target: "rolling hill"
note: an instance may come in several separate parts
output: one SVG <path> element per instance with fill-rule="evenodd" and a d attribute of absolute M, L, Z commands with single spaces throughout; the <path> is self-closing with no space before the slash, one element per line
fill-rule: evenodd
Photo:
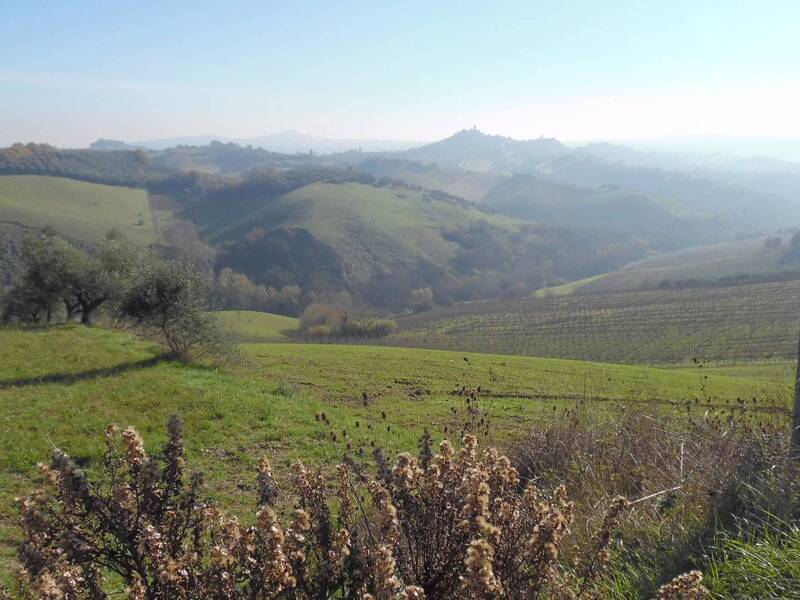
<path fill-rule="evenodd" d="M 583 276 L 604 270 L 603 265 L 625 263 L 625 259 L 610 262 L 594 239 L 568 228 L 530 222 L 495 213 L 441 192 L 429 192 L 398 184 L 386 184 L 361 175 L 325 171 L 305 173 L 296 170 L 288 181 L 281 172 L 212 190 L 193 201 L 185 202 L 180 214 L 194 221 L 210 240 L 221 245 L 220 266 L 226 266 L 258 282 L 277 287 L 296 284 L 309 292 L 346 291 L 367 299 L 370 304 L 399 310 L 405 307 L 411 290 L 431 285 L 442 299 L 464 299 L 525 293 L 541 286 L 540 282 L 580 272 Z"/>
<path fill-rule="evenodd" d="M 107 151 L 61 149 L 45 144 L 26 144 L 16 143 L 9 147 L 0 149 L 0 175 L 45 175 L 59 177 L 67 177 L 79 180 L 112 185 L 135 186 L 144 186 L 148 181 L 162 177 L 167 174 L 164 170 L 152 164 L 149 155 L 140 150 Z"/>
<path fill-rule="evenodd" d="M 619 204 L 624 210 L 617 212 L 618 220 L 624 220 L 627 210 L 639 210 L 638 204 L 650 195 L 660 204 L 666 202 L 681 214 L 698 216 L 710 221 L 702 233 L 717 233 L 716 241 L 733 238 L 738 233 L 754 234 L 783 227 L 790 223 L 800 223 L 800 204 L 778 192 L 796 188 L 793 179 L 788 188 L 779 181 L 781 177 L 796 177 L 795 173 L 768 174 L 769 183 L 740 185 L 747 180 L 732 174 L 715 175 L 709 170 L 677 170 L 654 165 L 671 165 L 666 162 L 632 164 L 618 157 L 621 152 L 626 156 L 633 151 L 600 145 L 570 148 L 552 139 L 523 140 L 487 135 L 474 129 L 461 131 L 445 140 L 396 154 L 397 158 L 444 168 L 504 175 L 525 174 L 546 182 L 592 190 L 633 192 L 647 196 L 634 195 Z M 520 200 L 535 204 L 535 192 L 518 194 L 514 206 L 519 210 Z M 487 201 L 491 194 L 484 194 L 483 201 Z M 700 243 L 701 239 L 695 237 L 693 243 Z"/>
<path fill-rule="evenodd" d="M 243 219 L 213 233 L 213 239 L 221 241 L 241 238 L 253 229 L 268 227 L 302 228 L 312 232 L 317 239 L 335 249 L 344 262 L 349 275 L 358 280 L 365 280 L 374 270 L 407 264 L 415 264 L 424 259 L 440 264 L 452 259 L 458 251 L 458 245 L 442 236 L 446 231 L 468 226 L 479 219 L 497 226 L 518 230 L 524 223 L 499 215 L 495 215 L 433 199 L 425 193 L 409 190 L 377 187 L 355 183 L 329 183 L 321 182 L 305 186 L 278 197 L 255 210 Z"/>
<path fill-rule="evenodd" d="M 415 186 L 430 190 L 439 190 L 475 202 L 481 202 L 506 176 L 500 174 L 472 171 L 407 160 L 378 157 L 374 157 L 357 164 L 358 170 L 377 177 L 388 177 Z"/>
<path fill-rule="evenodd" d="M 109 228 L 117 228 L 135 242 L 147 245 L 155 240 L 154 225 L 146 191 L 140 189 L 91 183 L 63 178 L 43 176 L 0 176 L 0 222 L 12 224 L 26 228 L 40 228 L 46 225 L 52 226 L 63 235 L 74 240 L 89 243 L 95 243 L 101 240 Z"/>
<path fill-rule="evenodd" d="M 487 135 L 474 128 L 470 130 L 463 130 L 446 139 L 400 153 L 402 158 L 417 161 L 434 163 L 441 166 L 456 167 L 464 170 L 510 174 L 526 171 L 534 165 L 569 153 L 570 149 L 554 139 L 548 138 L 521 141 L 498 135 Z"/>
<path fill-rule="evenodd" d="M 800 263 L 796 260 L 786 260 L 791 235 L 784 234 L 773 236 L 761 236 L 749 239 L 696 246 L 670 252 L 665 252 L 632 262 L 613 272 L 537 291 L 537 296 L 629 291 L 661 287 L 706 285 L 746 278 L 762 278 L 788 276 L 800 272 Z M 770 247 L 765 243 L 768 238 L 781 240 L 780 246 Z"/>
<path fill-rule="evenodd" d="M 498 213 L 530 221 L 555 224 L 580 230 L 617 242 L 624 242 L 635 236 L 648 244 L 651 249 L 670 249 L 725 234 L 716 230 L 705 215 L 691 210 L 677 202 L 654 194 L 612 189 L 590 189 L 551 182 L 538 176 L 523 174 L 506 175 L 498 173 L 474 171 L 397 159 L 374 158 L 357 165 L 359 170 L 378 177 L 389 177 L 424 189 L 439 190 L 474 201 Z M 647 249 L 641 247 L 639 256 L 643 256 Z"/>

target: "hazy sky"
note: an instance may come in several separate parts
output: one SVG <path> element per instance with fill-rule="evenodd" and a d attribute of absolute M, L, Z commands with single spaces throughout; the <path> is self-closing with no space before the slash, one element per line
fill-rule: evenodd
<path fill-rule="evenodd" d="M 434 140 L 475 124 L 483 131 L 519 137 L 555 136 L 564 139 L 631 139 L 676 136 L 800 137 L 800 4 L 799 0 L 738 2 L 733 0 L 660 0 L 472 2 L 349 1 L 313 2 L 160 1 L 156 2 L 0 0 L 0 145 L 31 140 L 80 147 L 100 137 L 134 140 L 213 133 L 233 137 L 257 136 L 290 128 L 326 137 Z"/>

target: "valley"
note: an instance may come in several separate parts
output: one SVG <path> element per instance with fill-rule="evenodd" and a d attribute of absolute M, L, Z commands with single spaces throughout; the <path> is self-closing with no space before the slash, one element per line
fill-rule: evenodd
<path fill-rule="evenodd" d="M 33 468 L 57 445 L 92 477 L 103 471 L 104 431 L 109 424 L 135 428 L 151 449 L 162 443 L 164 422 L 178 412 L 187 431 L 186 460 L 206 474 L 203 493 L 225 513 L 249 522 L 260 455 L 269 455 L 278 486 L 292 486 L 294 462 L 300 459 L 330 478 L 337 460 L 367 470 L 402 452 L 470 434 L 511 454 L 515 465 L 525 473 L 528 448 L 552 438 L 567 449 L 548 459 L 553 475 L 593 498 L 594 508 L 579 500 L 581 528 L 597 521 L 596 506 L 614 492 L 644 497 L 655 488 L 682 487 L 662 469 L 664 448 L 606 450 L 653 425 L 669 432 L 658 444 L 680 439 L 716 453 L 689 468 L 732 460 L 717 440 L 777 444 L 791 417 L 800 291 L 800 209 L 773 195 L 654 166 L 636 166 L 546 139 L 523 142 L 467 130 L 430 146 L 380 153 L 284 154 L 225 143 L 157 149 L 66 150 L 30 145 L 0 151 L 0 285 L 6 284 L 11 317 L 0 331 L 0 400 L 4 407 L 0 448 L 0 581 L 10 582 L 20 537 L 14 500 L 40 482 Z M 95 327 L 78 326 L 61 305 L 85 287 L 102 291 Z M 706 488 L 717 480 L 703 474 L 678 499 L 694 517 L 713 511 Z M 662 535 L 656 504 L 624 535 Z M 619 468 L 619 461 L 644 455 L 646 466 Z M 12 311 L 42 301 L 44 312 Z M 616 570 L 614 585 L 637 587 Z M 35 288 L 33 297 L 17 285 L 20 280 Z M 291 506 L 281 499 L 276 508 L 285 515 Z M 609 474 L 597 481 L 584 468 Z"/>

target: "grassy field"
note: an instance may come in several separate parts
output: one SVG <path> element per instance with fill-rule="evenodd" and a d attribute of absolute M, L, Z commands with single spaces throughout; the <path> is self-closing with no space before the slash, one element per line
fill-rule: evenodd
<path fill-rule="evenodd" d="M 761 274 L 798 269 L 797 264 L 780 265 L 780 259 L 788 248 L 788 236 L 783 236 L 783 245 L 776 249 L 767 249 L 764 244 L 767 235 L 744 240 L 697 246 L 676 251 L 661 253 L 626 265 L 616 271 L 541 290 L 536 295 L 541 296 L 628 291 L 657 287 L 662 281 L 697 280 L 711 280 L 749 274 Z"/>
<path fill-rule="evenodd" d="M 564 296 L 577 293 L 586 286 L 596 281 L 606 278 L 610 274 L 601 274 L 569 282 L 556 286 L 541 288 L 534 293 L 533 297 Z"/>
<path fill-rule="evenodd" d="M 97 184 L 56 177 L 38 176 L 0 176 L 0 221 L 15 223 L 27 227 L 52 226 L 60 233 L 72 239 L 92 243 L 100 241 L 109 228 L 117 228 L 137 243 L 146 244 L 154 242 L 154 226 L 146 191 L 138 189 Z"/>
<path fill-rule="evenodd" d="M 398 319 L 399 331 L 386 341 L 391 344 L 456 350 L 465 349 L 477 351 L 641 364 L 685 363 L 694 358 L 708 362 L 789 359 L 795 356 L 798 334 L 798 299 L 800 295 L 800 281 L 737 286 L 540 298 L 513 301 L 468 303 L 437 309 Z"/>
<path fill-rule="evenodd" d="M 796 374 L 796 361 L 779 361 L 730 364 L 704 364 L 701 368 L 704 373 L 763 380 L 775 382 L 783 382 L 787 385 L 794 386 Z M 698 372 L 698 366 L 680 368 L 687 372 Z"/>
<path fill-rule="evenodd" d="M 216 312 L 216 315 L 223 327 L 234 335 L 239 342 L 254 342 L 271 341 L 277 339 L 288 339 L 287 333 L 297 330 L 299 323 L 298 319 L 281 315 L 254 311 L 245 311 L 232 310 Z"/>
<path fill-rule="evenodd" d="M 314 464 L 331 465 L 344 450 L 344 443 L 367 448 L 371 439 L 392 451 L 413 449 L 423 428 L 429 427 L 437 440 L 458 431 L 463 422 L 463 399 L 451 393 L 461 385 L 482 386 L 481 406 L 489 413 L 492 439 L 502 444 L 540 419 L 562 414 L 565 409 L 580 407 L 583 414 L 610 415 L 621 403 L 671 401 L 696 398 L 702 409 L 738 410 L 737 398 L 754 398 L 760 419 L 782 419 L 789 399 L 788 387 L 768 381 L 680 371 L 542 359 L 365 346 L 274 344 L 245 344 L 246 362 L 229 372 L 161 360 L 159 348 L 119 332 L 70 326 L 43 331 L 0 331 L 0 401 L 4 409 L 0 418 L 0 525 L 2 571 L 8 573 L 16 531 L 13 498 L 28 491 L 36 480 L 35 464 L 47 458 L 54 443 L 90 469 L 102 451 L 104 427 L 110 423 L 136 426 L 150 446 L 164 442 L 163 424 L 170 414 L 179 413 L 186 422 L 188 455 L 191 465 L 207 472 L 209 493 L 235 513 L 251 507 L 255 468 L 260 455 L 270 453 L 281 479 L 292 461 L 300 457 Z M 314 419 L 323 410 L 340 438 L 333 443 L 330 428 Z M 361 393 L 366 392 L 369 399 L 365 406 Z"/>

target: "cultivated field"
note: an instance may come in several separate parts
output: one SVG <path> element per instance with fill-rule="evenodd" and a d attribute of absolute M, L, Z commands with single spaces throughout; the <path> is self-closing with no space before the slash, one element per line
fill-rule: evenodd
<path fill-rule="evenodd" d="M 237 310 L 229 310 L 215 313 L 224 328 L 232 334 L 239 342 L 257 342 L 288 339 L 287 334 L 297 329 L 299 325 L 299 319 L 265 312 Z"/>
<path fill-rule="evenodd" d="M 163 424 L 170 414 L 179 413 L 186 423 L 189 463 L 207 473 L 209 492 L 230 511 L 250 512 L 256 465 L 261 454 L 269 453 L 281 478 L 288 476 L 290 463 L 298 457 L 318 465 L 331 465 L 349 442 L 355 448 L 367 446 L 372 439 L 392 452 L 414 448 L 423 428 L 428 427 L 436 440 L 457 436 L 465 415 L 464 399 L 453 392 L 463 385 L 483 388 L 479 404 L 489 417 L 493 443 L 506 443 L 542 418 L 551 423 L 572 408 L 598 419 L 612 417 L 622 404 L 649 403 L 667 410 L 684 409 L 687 403 L 703 411 L 741 412 L 748 405 L 756 419 L 785 419 L 790 387 L 765 380 L 709 375 L 706 380 L 701 372 L 529 358 L 395 348 L 338 345 L 250 344 L 243 347 L 249 359 L 229 373 L 201 366 L 188 366 L 162 359 L 159 348 L 119 332 L 70 326 L 31 331 L 0 331 L 0 453 L 0 570 L 7 573 L 13 553 L 17 514 L 12 500 L 35 486 L 37 462 L 46 461 L 55 443 L 91 471 L 103 448 L 103 431 L 108 423 L 137 427 L 150 448 L 163 444 Z M 331 425 L 322 424 L 314 417 L 323 411 Z"/>
<path fill-rule="evenodd" d="M 90 183 L 64 178 L 42 176 L 0 176 L 0 222 L 7 222 L 30 228 L 38 228 L 49 225 L 68 238 L 89 243 L 101 241 L 109 228 L 117 228 L 135 242 L 146 244 L 154 242 L 154 226 L 146 191 L 139 189 Z"/>
<path fill-rule="evenodd" d="M 465 303 L 399 319 L 400 330 L 386 342 L 396 345 L 567 358 L 622 363 L 652 364 L 683 363 L 696 359 L 710 362 L 790 359 L 796 354 L 800 313 L 800 280 L 729 287 L 652 291 L 542 298 L 500 302 Z"/>

